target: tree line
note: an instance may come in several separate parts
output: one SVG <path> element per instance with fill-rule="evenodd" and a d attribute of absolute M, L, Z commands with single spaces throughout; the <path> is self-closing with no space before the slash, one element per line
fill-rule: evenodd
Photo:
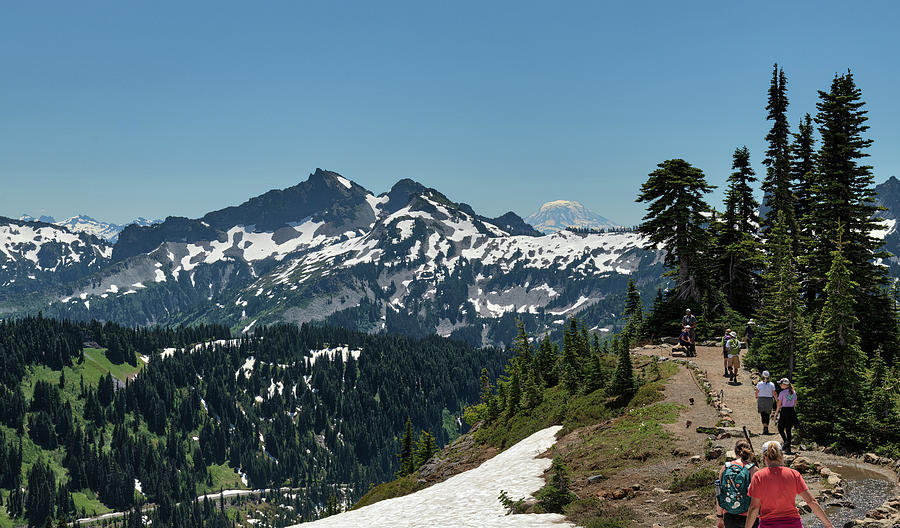
<path fill-rule="evenodd" d="M 756 178 L 746 146 L 736 147 L 722 211 L 712 208 L 703 197 L 713 190 L 702 171 L 681 158 L 663 161 L 642 186 L 637 201 L 647 204 L 647 212 L 637 230 L 648 237 L 650 246 L 665 248 L 665 263 L 673 283 L 664 296 L 660 291 L 641 333 L 646 336 L 675 333 L 680 315 L 686 307 L 701 315 L 700 335 L 707 337 L 718 335 L 727 327 L 741 328 L 749 317 L 759 321 L 758 334 L 747 356 L 747 364 L 799 382 L 799 393 L 804 402 L 798 409 L 806 431 L 819 442 L 840 444 L 854 449 L 873 448 L 900 455 L 900 437 L 892 424 L 900 423 L 896 360 L 900 346 L 896 285 L 881 262 L 890 257 L 874 233 L 878 228 L 872 167 L 864 163 L 873 140 L 866 137 L 868 115 L 851 71 L 835 75 L 828 90 L 819 90 L 815 115 L 805 114 L 793 133 L 788 122 L 787 76 L 776 63 L 771 78 L 766 109 L 771 128 L 766 136 L 765 175 L 761 181 L 762 205 L 754 197 Z"/>

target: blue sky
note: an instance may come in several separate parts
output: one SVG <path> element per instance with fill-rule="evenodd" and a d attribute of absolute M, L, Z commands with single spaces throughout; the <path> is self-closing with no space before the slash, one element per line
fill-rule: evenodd
<path fill-rule="evenodd" d="M 416 179 L 489 216 L 512 210 L 525 216 L 550 199 L 573 199 L 623 225 L 639 223 L 644 207 L 632 202 L 647 174 L 666 158 L 682 157 L 702 169 L 718 189 L 709 202 L 719 204 L 735 147 L 747 144 L 758 175 L 763 175 L 766 93 L 774 61 L 784 66 L 788 79 L 792 130 L 805 112 L 814 113 L 817 91 L 827 89 L 834 74 L 852 68 L 870 114 L 871 159 L 877 183 L 900 173 L 900 72 L 895 33 L 900 7 L 890 2 L 851 5 L 844 2 L 229 2 L 86 2 L 6 2 L 0 14 L 0 215 L 50 214 L 60 218 L 80 213 L 115 222 L 172 215 L 196 217 L 270 190 L 294 185 L 318 167 L 337 171 L 378 194 L 403 177 Z"/>

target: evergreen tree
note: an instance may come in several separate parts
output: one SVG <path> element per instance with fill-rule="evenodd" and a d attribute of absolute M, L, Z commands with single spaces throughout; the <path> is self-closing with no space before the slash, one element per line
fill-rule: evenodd
<path fill-rule="evenodd" d="M 508 389 L 506 402 L 507 406 L 506 411 L 507 418 L 513 417 L 518 411 L 521 405 L 522 395 L 522 375 L 518 368 L 513 368 L 510 376 L 510 380 L 508 383 Z"/>
<path fill-rule="evenodd" d="M 869 433 L 868 444 L 872 446 L 886 447 L 891 445 L 900 447 L 900 431 L 896 426 L 900 421 L 900 372 L 892 372 L 879 352 L 873 356 L 868 373 L 865 393 L 868 397 L 864 409 L 863 421 L 861 430 Z"/>
<path fill-rule="evenodd" d="M 766 237 L 774 224 L 780 211 L 784 214 L 786 224 L 793 242 L 796 224 L 794 208 L 794 198 L 791 185 L 790 132 L 786 114 L 788 105 L 786 75 L 775 63 L 768 93 L 767 120 L 772 121 L 772 126 L 765 139 L 769 143 L 764 161 L 767 171 L 762 183 L 762 189 L 764 193 L 764 206 L 768 209 L 763 222 L 763 233 Z"/>
<path fill-rule="evenodd" d="M 437 449 L 434 436 L 429 432 L 423 430 L 419 437 L 417 444 L 415 458 L 415 467 L 418 468 L 424 465 L 436 453 Z"/>
<path fill-rule="evenodd" d="M 542 381 L 536 363 L 533 363 L 527 370 L 527 376 L 524 385 L 524 405 L 527 410 L 533 409 L 542 402 L 543 398 Z"/>
<path fill-rule="evenodd" d="M 627 289 L 623 317 L 627 320 L 624 332 L 625 337 L 632 343 L 636 343 L 641 334 L 643 325 L 643 309 L 640 294 L 634 283 L 633 278 L 629 276 L 629 281 Z"/>
<path fill-rule="evenodd" d="M 54 516 L 54 503 L 56 490 L 55 477 L 53 470 L 45 463 L 41 461 L 32 466 L 28 475 L 27 493 L 25 503 L 25 514 L 30 526 L 43 526 L 47 519 Z"/>
<path fill-rule="evenodd" d="M 761 330 L 757 340 L 758 344 L 748 352 L 746 360 L 748 366 L 752 366 L 775 373 L 786 373 L 787 377 L 792 377 L 797 358 L 804 355 L 807 342 L 804 312 L 791 241 L 785 221 L 785 216 L 782 212 L 778 214 L 768 242 L 769 250 L 767 270 L 765 278 L 766 284 L 760 315 Z"/>
<path fill-rule="evenodd" d="M 798 236 L 803 241 L 811 236 L 806 222 L 815 205 L 814 189 L 816 169 L 815 165 L 816 161 L 814 130 L 811 116 L 807 113 L 799 125 L 799 131 L 794 136 L 794 140 L 791 148 L 792 156 L 791 173 L 796 201 L 795 206 L 795 213 L 800 229 Z M 799 254 L 800 249 L 796 248 L 795 254 Z"/>
<path fill-rule="evenodd" d="M 564 333 L 563 353 L 560 358 L 561 366 L 559 370 L 561 371 L 561 381 L 569 394 L 577 394 L 582 384 L 581 365 L 579 360 L 576 339 L 577 332 L 573 332 L 570 326 Z"/>
<path fill-rule="evenodd" d="M 637 388 L 633 376 L 633 368 L 627 340 L 622 340 L 618 342 L 618 360 L 611 388 L 611 392 L 616 395 L 628 398 L 635 393 Z"/>
<path fill-rule="evenodd" d="M 414 471 L 414 464 L 413 439 L 411 419 L 408 418 L 406 422 L 405 432 L 401 442 L 401 452 L 397 455 L 401 462 L 401 468 L 397 475 L 399 477 L 403 477 L 410 474 Z"/>
<path fill-rule="evenodd" d="M 704 225 L 707 221 L 703 215 L 709 208 L 702 196 L 715 188 L 706 182 L 703 172 L 681 159 L 672 159 L 660 163 L 657 170 L 650 173 L 636 201 L 649 203 L 648 210 L 637 230 L 648 237 L 648 250 L 661 245 L 666 252 L 664 264 L 673 270 L 669 273 L 676 277 L 676 298 L 680 300 L 691 300 L 698 303 L 702 301 L 704 285 L 698 279 L 704 268 L 704 252 L 707 248 L 708 242 Z"/>
<path fill-rule="evenodd" d="M 832 265 L 827 275 L 828 281 L 825 288 L 826 299 L 812 344 L 802 366 L 800 386 L 798 392 L 802 405 L 798 407 L 804 428 L 814 438 L 824 443 L 838 442 L 859 444 L 860 432 L 857 428 L 863 402 L 856 381 L 865 379 L 865 358 L 855 326 L 859 322 L 855 312 L 856 302 L 852 293 L 860 285 L 851 279 L 849 261 L 843 256 L 843 244 L 838 237 L 838 247 L 832 253 Z"/>
<path fill-rule="evenodd" d="M 721 260 L 720 264 L 724 294 L 729 305 L 744 316 L 750 316 L 755 308 L 759 298 L 759 278 L 756 271 L 762 266 L 761 244 L 756 230 L 760 220 L 756 212 L 759 205 L 753 195 L 751 184 L 756 181 L 750 162 L 749 150 L 745 146 L 735 149 L 733 156 L 732 173 L 729 178 L 729 186 L 726 192 L 725 209 L 717 246 L 720 248 Z"/>
<path fill-rule="evenodd" d="M 881 346 L 887 358 L 892 358 L 898 346 L 897 328 L 886 292 L 887 269 L 874 261 L 889 255 L 880 250 L 883 242 L 871 234 L 879 227 L 873 216 L 877 211 L 871 166 L 860 163 L 873 141 L 862 136 L 868 130 L 866 110 L 850 71 L 843 75 L 836 75 L 828 92 L 820 91 L 816 119 L 822 142 L 816 158 L 816 175 L 812 187 L 815 205 L 805 217 L 810 233 L 804 253 L 805 284 L 806 296 L 818 309 L 822 306 L 829 262 L 829 248 L 841 229 L 844 246 L 842 251 L 851 279 L 860 286 L 854 293 L 860 316 L 865 323 L 861 328 L 862 348 L 870 352 Z"/>

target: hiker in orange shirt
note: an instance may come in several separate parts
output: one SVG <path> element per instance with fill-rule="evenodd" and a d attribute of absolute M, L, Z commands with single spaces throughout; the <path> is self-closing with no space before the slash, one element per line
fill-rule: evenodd
<path fill-rule="evenodd" d="M 801 518 L 795 503 L 796 496 L 800 495 L 826 528 L 834 528 L 824 511 L 810 492 L 803 478 L 797 471 L 783 466 L 783 454 L 780 444 L 775 441 L 767 441 L 762 447 L 766 468 L 760 470 L 752 476 L 748 493 L 751 498 L 751 502 L 744 528 L 751 528 L 758 517 L 760 521 L 759 528 L 802 528 Z"/>

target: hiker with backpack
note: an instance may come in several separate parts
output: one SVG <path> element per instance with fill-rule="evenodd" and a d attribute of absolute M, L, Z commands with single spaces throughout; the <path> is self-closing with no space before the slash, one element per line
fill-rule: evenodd
<path fill-rule="evenodd" d="M 775 395 L 776 389 L 775 384 L 769 381 L 770 373 L 767 371 L 762 371 L 762 381 L 757 383 L 755 390 L 757 401 L 757 410 L 760 415 L 763 427 L 763 435 L 770 435 L 769 428 L 770 416 L 775 406 Z"/>
<path fill-rule="evenodd" d="M 825 528 L 834 528 L 832 524 L 823 510 L 809 490 L 800 473 L 793 469 L 784 467 L 784 461 L 781 446 L 775 441 L 764 442 L 762 449 L 766 467 L 752 475 L 748 492 L 751 501 L 745 525 L 746 528 L 751 528 L 758 518 L 760 528 L 802 528 L 801 517 L 795 504 L 796 496 L 800 495 L 816 516 L 824 524 Z"/>
<path fill-rule="evenodd" d="M 679 337 L 679 341 L 680 345 L 686 349 L 686 355 L 690 357 L 696 356 L 695 346 L 690 332 L 691 328 L 690 326 L 686 326 Z"/>
<path fill-rule="evenodd" d="M 688 331 L 690 338 L 689 356 L 696 356 L 696 332 L 697 318 L 692 314 L 690 309 L 686 309 L 685 314 L 682 319 L 682 323 L 683 331 Z"/>
<path fill-rule="evenodd" d="M 784 452 L 788 454 L 792 454 L 791 450 L 792 430 L 793 427 L 799 425 L 799 421 L 796 412 L 797 395 L 789 379 L 783 377 L 779 382 L 781 389 L 777 397 L 777 406 L 776 410 L 778 429 L 784 443 Z"/>
<path fill-rule="evenodd" d="M 741 343 L 737 336 L 736 332 L 733 331 L 729 333 L 729 338 L 726 343 L 728 362 L 727 372 L 729 373 L 730 383 L 737 384 L 738 371 L 740 367 L 740 359 Z"/>
<path fill-rule="evenodd" d="M 722 338 L 722 347 L 724 367 L 724 377 L 730 377 L 729 366 L 728 348 L 727 343 L 730 337 L 732 330 L 729 328 L 725 330 L 725 333 Z"/>
<path fill-rule="evenodd" d="M 719 476 L 716 482 L 716 506 L 717 528 L 744 528 L 751 501 L 748 492 L 752 476 L 758 471 L 755 461 L 755 456 L 749 442 L 745 438 L 735 442 L 734 453 L 737 458 L 731 462 L 726 462 L 719 471 Z"/>

